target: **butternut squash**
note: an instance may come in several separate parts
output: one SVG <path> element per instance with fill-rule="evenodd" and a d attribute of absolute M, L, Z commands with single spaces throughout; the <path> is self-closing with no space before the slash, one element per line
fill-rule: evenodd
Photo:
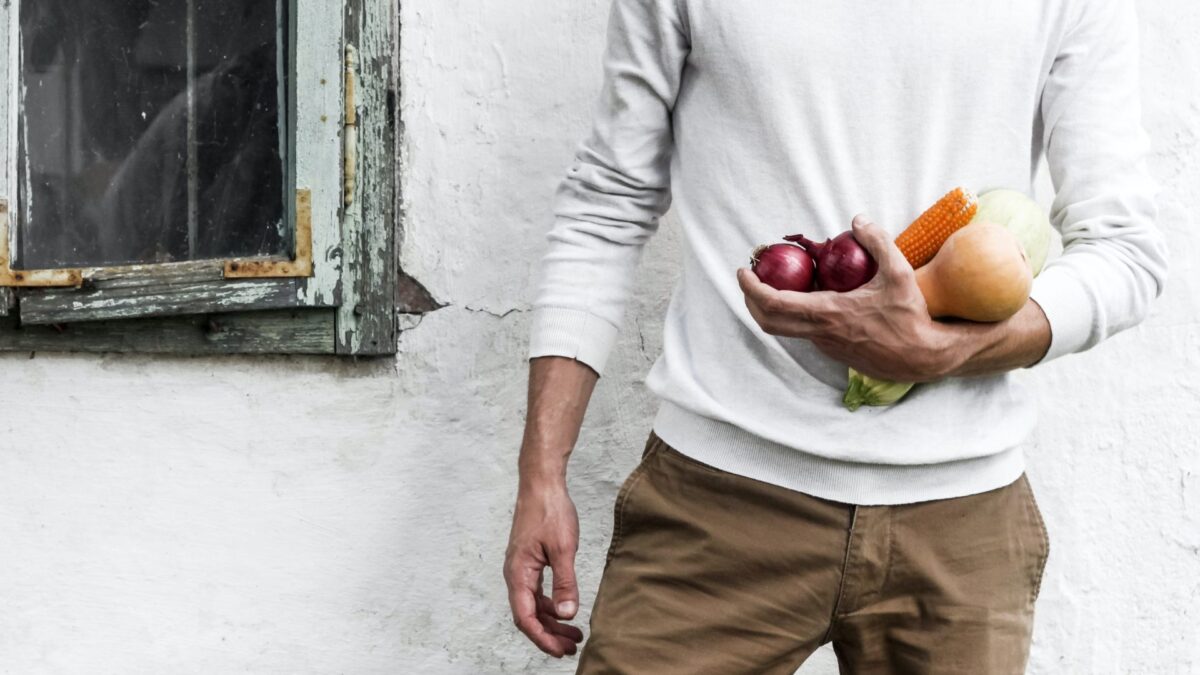
<path fill-rule="evenodd" d="M 1014 233 L 1026 251 L 1034 277 L 1040 273 L 1048 256 L 1053 234 L 1053 228 L 1046 212 L 1038 203 L 1023 193 L 1015 190 L 1001 189 L 985 193 L 979 197 L 977 211 L 970 222 L 988 222 L 1002 225 Z"/>
<path fill-rule="evenodd" d="M 916 280 L 922 291 L 932 317 L 954 317 L 980 322 L 999 322 L 1011 317 L 1026 304 L 1032 287 L 1032 270 L 1023 246 L 1014 234 L 1003 226 L 984 222 L 976 222 L 963 227 L 950 236 L 931 262 L 916 270 Z"/>

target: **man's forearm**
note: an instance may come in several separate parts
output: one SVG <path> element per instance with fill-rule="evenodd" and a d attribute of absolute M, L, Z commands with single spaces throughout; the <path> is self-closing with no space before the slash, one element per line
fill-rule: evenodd
<path fill-rule="evenodd" d="M 520 479 L 523 487 L 551 481 L 561 481 L 565 479 L 568 458 L 577 440 L 591 394 L 599 377 L 595 371 L 577 360 L 561 357 L 540 357 L 530 360 L 527 421 L 519 460 Z"/>
<path fill-rule="evenodd" d="M 1038 303 L 1030 300 L 1017 314 L 1005 321 L 992 324 L 961 322 L 946 325 L 951 336 L 949 352 L 952 360 L 952 369 L 946 375 L 960 377 L 990 375 L 1027 367 L 1036 363 L 1046 354 L 1051 342 L 1051 327 Z"/>

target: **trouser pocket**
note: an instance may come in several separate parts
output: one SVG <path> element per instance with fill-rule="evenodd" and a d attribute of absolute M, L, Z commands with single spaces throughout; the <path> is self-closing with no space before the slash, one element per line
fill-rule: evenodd
<path fill-rule="evenodd" d="M 606 558 L 606 564 L 612 560 L 620 544 L 624 530 L 624 518 L 627 508 L 627 504 L 631 495 L 643 476 L 651 459 L 661 449 L 663 442 L 652 431 L 643 450 L 641 460 L 625 480 L 619 490 L 614 506 L 614 520 L 612 537 Z"/>
<path fill-rule="evenodd" d="M 1044 573 L 1050 550 L 1050 543 L 1048 531 L 1044 518 L 1031 485 L 1026 475 L 1022 474 L 1021 481 L 1027 507 L 1032 524 L 1039 542 L 1039 546 L 1037 550 L 1038 556 L 1035 569 L 1031 601 L 1036 601 L 1039 595 Z"/>

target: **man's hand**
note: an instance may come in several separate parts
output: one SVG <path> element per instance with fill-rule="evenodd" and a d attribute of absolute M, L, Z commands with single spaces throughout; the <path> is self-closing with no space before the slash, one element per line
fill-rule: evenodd
<path fill-rule="evenodd" d="M 578 592 L 574 569 L 579 533 L 577 512 L 563 482 L 550 480 L 547 484 L 522 484 L 519 491 L 504 569 L 514 623 L 541 650 L 555 657 L 574 654 L 583 637 L 580 629 L 561 622 L 574 617 L 578 609 Z M 552 598 L 543 593 L 543 572 L 548 565 L 553 571 Z"/>
<path fill-rule="evenodd" d="M 750 313 L 764 331 L 772 335 L 808 339 L 826 355 L 869 376 L 903 382 L 922 382 L 944 378 L 960 365 L 962 358 L 951 328 L 930 318 L 927 306 L 915 278 L 915 273 L 886 231 L 859 214 L 852 224 L 855 239 L 871 254 L 878 264 L 878 273 L 868 284 L 848 293 L 825 291 L 806 293 L 778 291 L 762 283 L 750 269 L 738 269 L 738 277 Z"/>
<path fill-rule="evenodd" d="M 584 636 L 578 628 L 562 623 L 574 617 L 578 610 L 579 600 L 574 568 L 579 535 L 578 516 L 566 488 L 567 459 L 576 443 L 588 402 L 599 376 L 592 368 L 572 358 L 548 356 L 530 359 L 528 416 L 520 453 L 518 493 L 504 569 L 514 623 L 540 649 L 555 657 L 573 654 Z M 552 598 L 546 597 L 542 589 L 544 571 L 548 565 L 553 573 Z"/>

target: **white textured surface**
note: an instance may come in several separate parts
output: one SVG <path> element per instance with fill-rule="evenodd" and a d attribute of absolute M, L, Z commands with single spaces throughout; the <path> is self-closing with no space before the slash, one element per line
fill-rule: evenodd
<path fill-rule="evenodd" d="M 408 2 L 403 11 L 408 220 L 402 263 L 447 306 L 404 333 L 396 363 L 355 364 L 303 358 L 233 359 L 7 355 L 0 362 L 0 674 L 283 673 L 568 673 L 574 665 L 545 660 L 511 630 L 500 571 L 514 488 L 514 465 L 524 411 L 524 351 L 532 264 L 541 251 L 553 187 L 583 132 L 598 82 L 605 0 L 481 2 Z M 1200 673 L 1200 321 L 1200 239 L 1190 207 L 1200 176 L 1200 7 L 1194 0 L 1143 0 L 1146 118 L 1157 146 L 1154 171 L 1164 184 L 1162 224 L 1171 238 L 1174 266 L 1171 287 L 1147 324 L 1100 347 L 1029 374 L 1044 409 L 1041 429 L 1030 447 L 1030 471 L 1053 538 L 1030 673 Z M 580 572 L 586 608 L 596 587 L 616 489 L 640 452 L 654 407 L 640 383 L 658 345 L 659 320 L 673 276 L 675 228 L 668 223 L 647 253 L 642 273 L 645 285 L 592 409 L 571 472 L 583 525 Z M 801 672 L 834 673 L 825 654 Z"/>

